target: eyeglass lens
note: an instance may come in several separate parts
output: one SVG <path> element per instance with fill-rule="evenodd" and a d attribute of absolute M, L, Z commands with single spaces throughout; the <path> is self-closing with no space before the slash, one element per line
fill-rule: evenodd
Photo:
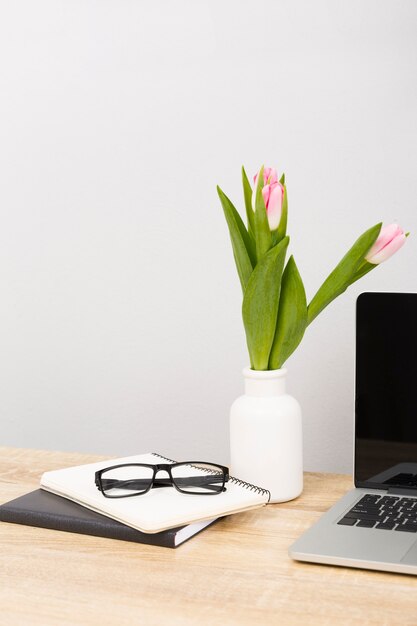
<path fill-rule="evenodd" d="M 210 464 L 202 463 L 197 463 L 187 464 L 185 463 L 171 468 L 172 479 L 178 489 L 184 493 L 197 494 L 210 494 L 219 493 L 223 490 L 225 479 L 223 472 L 217 467 Z"/>
<path fill-rule="evenodd" d="M 116 497 L 132 495 L 138 495 L 147 491 L 152 482 L 154 472 L 151 468 L 132 465 L 129 465 L 117 468 L 110 468 L 101 474 L 101 480 L 102 487 L 107 496 Z"/>

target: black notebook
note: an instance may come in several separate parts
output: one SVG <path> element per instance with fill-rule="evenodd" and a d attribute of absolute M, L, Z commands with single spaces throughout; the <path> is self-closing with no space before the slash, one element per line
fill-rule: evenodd
<path fill-rule="evenodd" d="M 39 489 L 0 506 L 0 521 L 71 532 L 172 548 L 175 548 L 214 522 L 213 519 L 174 528 L 153 534 L 145 533 L 77 504 L 67 499 Z"/>

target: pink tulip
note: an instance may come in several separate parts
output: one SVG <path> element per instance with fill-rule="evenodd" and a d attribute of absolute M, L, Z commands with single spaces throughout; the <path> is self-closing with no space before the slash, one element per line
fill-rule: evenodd
<path fill-rule="evenodd" d="M 402 228 L 394 223 L 382 227 L 379 235 L 375 242 L 368 252 L 365 258 L 371 264 L 377 265 L 391 257 L 405 243 L 406 235 Z"/>
<path fill-rule="evenodd" d="M 270 230 L 272 231 L 278 228 L 281 217 L 284 192 L 284 188 L 278 179 L 277 171 L 272 168 L 265 168 L 263 174 L 264 184 L 262 188 L 262 194 L 266 209 Z M 255 190 L 259 172 L 254 176 Z M 255 203 L 255 191 L 254 189 L 252 205 L 254 209 Z"/>

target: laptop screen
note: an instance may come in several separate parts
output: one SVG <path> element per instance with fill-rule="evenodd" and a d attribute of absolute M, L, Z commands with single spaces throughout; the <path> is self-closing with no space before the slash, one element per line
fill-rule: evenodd
<path fill-rule="evenodd" d="M 389 489 L 391 487 L 417 491 L 417 294 L 399 293 L 362 293 L 357 300 L 356 323 L 356 391 L 355 414 L 355 485 L 361 487 Z"/>

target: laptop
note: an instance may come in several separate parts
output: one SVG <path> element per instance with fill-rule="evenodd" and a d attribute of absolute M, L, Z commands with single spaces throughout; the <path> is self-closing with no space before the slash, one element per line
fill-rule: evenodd
<path fill-rule="evenodd" d="M 417 293 L 363 293 L 358 298 L 356 308 L 355 437 L 354 474 L 354 488 L 342 498 L 290 547 L 289 555 L 296 560 L 411 574 L 417 574 Z"/>

